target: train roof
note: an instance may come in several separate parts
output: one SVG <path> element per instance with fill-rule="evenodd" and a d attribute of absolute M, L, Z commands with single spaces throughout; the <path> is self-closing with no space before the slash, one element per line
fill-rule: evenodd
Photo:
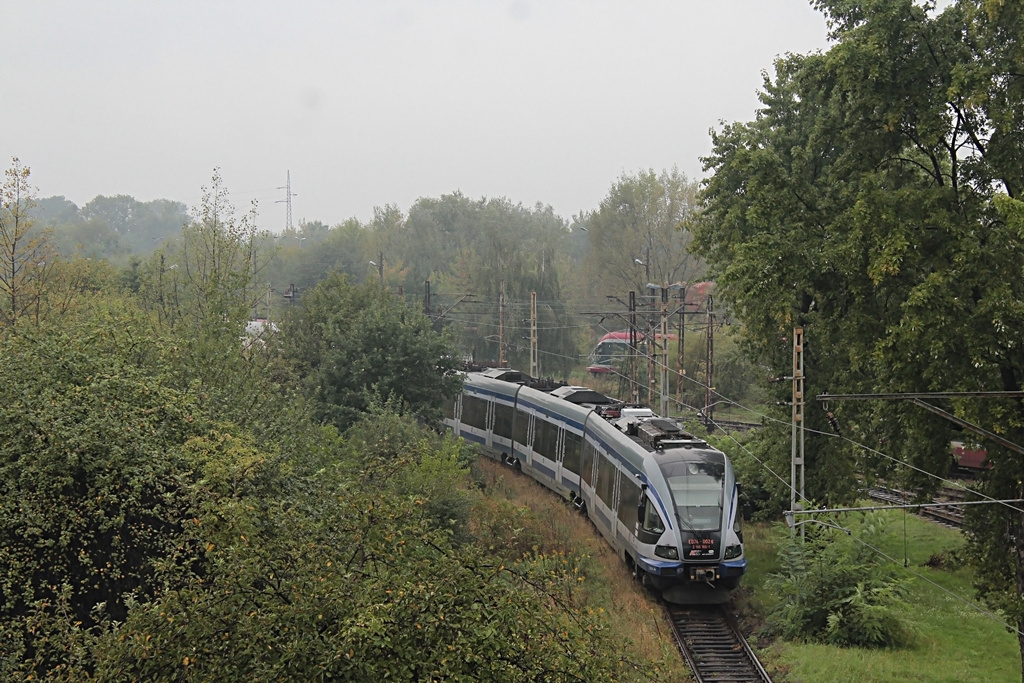
<path fill-rule="evenodd" d="M 551 395 L 578 405 L 611 405 L 619 402 L 587 387 L 580 386 L 566 385 L 555 389 L 551 391 Z"/>
<path fill-rule="evenodd" d="M 509 368 L 490 368 L 480 371 L 475 371 L 475 374 L 505 382 L 527 386 L 542 391 L 550 392 L 555 389 L 566 386 L 566 382 L 561 382 L 550 379 L 539 378 L 535 378 L 528 374 L 520 371 Z"/>

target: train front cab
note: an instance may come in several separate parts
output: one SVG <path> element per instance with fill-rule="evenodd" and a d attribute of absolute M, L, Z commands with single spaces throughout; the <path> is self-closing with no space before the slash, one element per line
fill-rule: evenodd
<path fill-rule="evenodd" d="M 660 588 L 670 584 L 705 584 L 730 590 L 737 587 L 746 567 L 738 511 L 738 490 L 731 467 L 722 452 L 710 449 L 671 449 L 655 453 L 656 468 L 644 491 L 645 496 L 638 510 L 637 539 L 644 551 L 653 546 L 654 556 L 682 559 L 675 581 L 654 581 Z M 643 568 L 657 576 L 665 566 L 660 562 L 651 562 L 641 553 Z M 668 533 L 674 525 L 678 533 Z M 666 543 L 679 544 L 675 549 Z M 660 532 L 661 539 L 654 541 Z"/>

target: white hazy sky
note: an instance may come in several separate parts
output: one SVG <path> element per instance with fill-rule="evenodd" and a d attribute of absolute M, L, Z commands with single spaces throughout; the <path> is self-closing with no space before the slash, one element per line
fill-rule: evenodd
<path fill-rule="evenodd" d="M 258 200 L 261 227 L 278 231 L 285 223 L 285 172 L 291 172 L 294 220 L 320 220 L 333 225 L 351 216 L 367 221 L 374 206 L 393 203 L 406 211 L 417 198 L 460 190 L 470 198 L 502 196 L 527 205 L 542 201 L 564 217 L 597 207 L 616 177 L 643 169 L 678 168 L 692 178 L 702 177 L 699 157 L 710 152 L 709 129 L 724 121 L 752 119 L 762 75 L 779 55 L 826 48 L 825 20 L 803 0 L 380 0 L 359 2 L 344 0 L 110 0 L 104 1 L 0 0 L 3 47 L 0 57 L 0 168 L 16 155 L 30 168 L 40 196 L 63 195 L 81 206 L 97 195 L 129 194 L 143 201 L 164 197 L 194 205 L 216 166 L 240 210 Z"/>

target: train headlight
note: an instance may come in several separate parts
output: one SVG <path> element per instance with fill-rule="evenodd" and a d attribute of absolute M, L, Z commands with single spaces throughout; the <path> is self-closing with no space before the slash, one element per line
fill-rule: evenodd
<path fill-rule="evenodd" d="M 737 544 L 738 545 L 731 545 L 727 546 L 725 550 L 724 559 L 727 560 L 732 559 L 738 557 L 742 554 L 742 546 Z"/>
<path fill-rule="evenodd" d="M 678 550 L 675 546 L 663 545 L 658 545 L 655 549 L 655 555 L 662 558 L 675 560 L 679 559 Z"/>

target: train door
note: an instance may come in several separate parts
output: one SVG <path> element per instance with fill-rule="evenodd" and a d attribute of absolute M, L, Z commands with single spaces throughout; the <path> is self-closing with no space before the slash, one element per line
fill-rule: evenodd
<path fill-rule="evenodd" d="M 457 436 L 461 435 L 461 415 L 462 395 L 461 393 L 453 397 L 444 399 L 442 407 L 445 426 L 451 429 L 453 434 Z"/>
<path fill-rule="evenodd" d="M 556 451 L 554 461 L 554 473 L 553 477 L 558 490 L 562 491 L 562 474 L 564 454 L 565 435 L 566 431 L 564 427 L 560 425 L 557 430 L 556 443 Z"/>
<path fill-rule="evenodd" d="M 615 478 L 613 494 L 613 504 L 610 511 L 611 515 L 612 536 L 615 540 L 613 544 L 621 554 L 624 546 L 624 539 L 621 530 L 621 522 L 619 518 L 620 502 L 623 486 L 622 479 L 628 475 L 620 469 L 616 467 L 615 472 Z"/>
<path fill-rule="evenodd" d="M 534 412 L 529 412 L 527 426 L 527 439 L 523 453 L 523 465 L 527 467 L 532 467 L 533 459 L 533 451 L 536 433 L 536 416 Z"/>
<path fill-rule="evenodd" d="M 486 413 L 485 417 L 486 433 L 486 445 L 493 448 L 493 432 L 495 417 L 495 399 L 492 397 L 488 397 L 486 404 Z"/>
<path fill-rule="evenodd" d="M 561 448 L 561 480 L 568 488 L 573 498 L 578 497 L 581 493 L 582 463 L 581 464 L 583 439 L 582 434 L 578 434 L 567 427 L 564 432 Z"/>
<path fill-rule="evenodd" d="M 597 526 L 608 539 L 614 538 L 614 523 L 616 475 L 617 468 L 609 455 L 600 449 L 597 450 L 596 497 L 592 510 L 597 514 L 591 516 Z"/>

